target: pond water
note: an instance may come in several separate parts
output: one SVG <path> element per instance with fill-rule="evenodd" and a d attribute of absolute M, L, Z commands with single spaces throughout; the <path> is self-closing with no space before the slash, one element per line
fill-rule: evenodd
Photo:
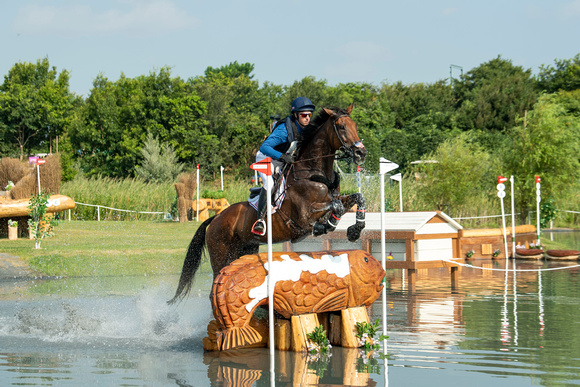
<path fill-rule="evenodd" d="M 408 292 L 399 270 L 388 271 L 387 320 L 389 338 L 386 359 L 379 353 L 364 357 L 359 350 L 333 347 L 329 359 L 310 362 L 304 354 L 276 351 L 274 383 L 279 386 L 301 385 L 412 386 L 453 385 L 486 386 L 566 386 L 580 384 L 580 280 L 578 262 L 565 263 L 516 261 L 516 272 L 510 259 L 507 272 L 504 260 L 477 261 L 472 265 L 489 269 L 461 268 L 458 289 L 451 291 L 449 274 L 444 270 L 432 269 L 419 272 L 415 292 Z M 204 353 L 202 343 L 208 322 L 213 318 L 208 296 L 211 283 L 211 274 L 197 277 L 191 296 L 177 306 L 168 306 L 165 302 L 174 292 L 178 277 L 119 277 L 0 282 L 0 385 L 55 386 L 269 386 L 271 382 L 268 349 L 260 349 Z M 372 307 L 372 319 L 381 318 L 382 304 L 380 298 Z"/>

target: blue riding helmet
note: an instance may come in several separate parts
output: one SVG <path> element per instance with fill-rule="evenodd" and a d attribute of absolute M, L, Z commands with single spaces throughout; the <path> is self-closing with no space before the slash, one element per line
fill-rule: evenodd
<path fill-rule="evenodd" d="M 306 111 L 311 111 L 312 113 L 315 109 L 315 106 L 308 98 L 304 97 L 299 97 L 293 100 L 291 107 L 291 113 Z"/>

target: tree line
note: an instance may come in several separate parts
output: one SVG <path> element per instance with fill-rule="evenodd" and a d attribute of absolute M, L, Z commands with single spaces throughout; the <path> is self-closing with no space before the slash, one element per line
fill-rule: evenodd
<path fill-rule="evenodd" d="M 419 172 L 441 183 L 454 171 L 441 160 L 450 162 L 465 161 L 454 168 L 469 169 L 471 184 L 502 170 L 504 174 L 550 174 L 558 177 L 548 193 L 578 180 L 578 166 L 580 103 L 580 54 L 570 59 L 556 59 L 553 64 L 541 65 L 537 75 L 499 56 L 473 68 L 457 79 L 423 83 L 404 84 L 399 82 L 376 85 L 365 83 L 342 83 L 334 86 L 323 80 L 308 76 L 289 85 L 278 85 L 267 81 L 260 84 L 253 76 L 254 64 L 233 62 L 218 68 L 208 67 L 203 74 L 184 79 L 172 75 L 169 66 L 131 79 L 122 74 L 116 81 L 98 73 L 87 98 L 76 95 L 69 89 L 70 72 L 50 66 L 48 58 L 39 59 L 36 63 L 16 63 L 5 76 L 0 88 L 0 155 L 22 158 L 35 153 L 59 152 L 63 163 L 63 176 L 65 180 L 80 172 L 84 175 L 123 178 L 139 175 L 152 151 L 162 149 L 172 161 L 190 170 L 200 163 L 205 177 L 219 175 L 221 165 L 231 174 L 242 177 L 250 175 L 249 165 L 253 162 L 257 149 L 269 131 L 273 118 L 288 116 L 290 103 L 296 96 L 307 96 L 319 107 L 345 107 L 354 101 L 353 119 L 359 124 L 359 134 L 370 154 L 364 168 L 370 173 L 377 173 L 379 156 L 399 164 L 406 174 Z M 443 207 L 459 199 L 431 192 Z M 419 164 L 421 171 L 412 162 L 422 159 L 441 159 L 437 164 Z"/>

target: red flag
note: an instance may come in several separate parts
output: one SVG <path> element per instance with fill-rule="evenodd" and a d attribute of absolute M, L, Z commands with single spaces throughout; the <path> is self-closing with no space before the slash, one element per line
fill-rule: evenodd
<path fill-rule="evenodd" d="M 539 175 L 536 175 L 536 183 L 538 183 L 542 180 L 541 179 Z"/>
<path fill-rule="evenodd" d="M 272 158 L 268 157 L 264 159 L 251 165 L 251 169 L 269 176 L 271 175 L 271 159 Z"/>
<path fill-rule="evenodd" d="M 509 179 L 500 175 L 499 177 L 498 175 L 498 184 L 506 182 Z"/>
<path fill-rule="evenodd" d="M 46 161 L 45 159 L 38 158 L 36 162 L 37 165 L 41 165 L 47 162 Z"/>

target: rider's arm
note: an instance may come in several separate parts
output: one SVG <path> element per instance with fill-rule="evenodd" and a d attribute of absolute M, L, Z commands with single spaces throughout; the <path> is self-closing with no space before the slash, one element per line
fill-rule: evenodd
<path fill-rule="evenodd" d="M 287 142 L 288 135 L 285 124 L 280 124 L 261 145 L 259 150 L 264 154 L 269 157 L 275 160 L 279 160 L 282 153 L 274 149 L 274 147 Z"/>

